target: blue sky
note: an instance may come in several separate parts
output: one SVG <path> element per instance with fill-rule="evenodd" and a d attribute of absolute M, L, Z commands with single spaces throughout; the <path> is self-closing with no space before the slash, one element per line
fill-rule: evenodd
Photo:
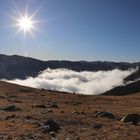
<path fill-rule="evenodd" d="M 24 0 L 0 0 L 0 53 L 7 54 L 13 54 L 24 55 L 26 51 L 28 56 L 33 57 L 44 60 L 84 60 L 93 61 L 97 60 L 118 61 L 127 61 L 132 62 L 140 60 L 140 54 L 139 56 L 140 48 L 140 0 Z M 23 14 L 28 3 L 28 12 L 30 16 L 34 11 L 40 8 L 34 19 L 40 21 L 36 26 L 41 31 L 33 31 L 35 38 L 34 40 L 31 35 L 27 34 L 24 41 L 23 32 L 19 32 L 15 37 L 14 35 L 18 28 L 9 26 L 16 22 L 10 17 L 15 14 L 12 13 L 17 7 Z"/>

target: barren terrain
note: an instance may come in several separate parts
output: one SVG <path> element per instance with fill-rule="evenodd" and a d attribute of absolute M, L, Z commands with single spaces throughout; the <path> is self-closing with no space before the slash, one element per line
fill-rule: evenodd
<path fill-rule="evenodd" d="M 124 96 L 90 96 L 70 94 L 66 93 L 49 91 L 42 89 L 36 89 L 25 87 L 20 86 L 4 82 L 0 82 L 0 140 L 140 140 L 140 127 L 139 123 L 136 125 L 119 121 L 118 118 L 122 115 L 131 113 L 135 113 L 140 114 L 140 93 L 132 94 Z M 52 118 L 59 127 L 59 129 L 54 132 L 49 131 L 49 129 L 45 127 L 45 123 Z M 104 117 L 95 117 L 95 112 L 102 111 L 113 113 L 115 115 L 115 119 L 112 119 Z"/>

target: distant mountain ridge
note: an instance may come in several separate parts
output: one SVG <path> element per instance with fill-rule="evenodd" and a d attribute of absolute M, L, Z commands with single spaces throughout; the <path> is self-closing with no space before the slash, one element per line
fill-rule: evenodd
<path fill-rule="evenodd" d="M 92 71 L 107 70 L 111 70 L 117 68 L 122 70 L 126 70 L 130 68 L 134 68 L 138 66 L 140 66 L 140 63 L 135 63 L 117 62 L 111 62 L 103 61 L 105 62 L 99 61 L 88 62 L 86 61 L 67 61 L 63 60 L 61 61 L 55 60 L 45 61 L 39 60 L 32 58 L 15 55 L 10 56 L 6 55 L 0 54 L 0 79 L 9 79 L 9 80 L 17 78 L 22 79 L 24 79 L 29 76 L 36 76 L 39 72 L 44 70 L 48 68 L 55 69 L 59 68 L 63 68 L 70 69 L 76 71 Z M 133 79 L 137 78 L 135 77 L 140 77 L 140 68 L 137 73 L 136 71 L 136 75 Z M 131 79 L 130 77 L 129 79 Z"/>

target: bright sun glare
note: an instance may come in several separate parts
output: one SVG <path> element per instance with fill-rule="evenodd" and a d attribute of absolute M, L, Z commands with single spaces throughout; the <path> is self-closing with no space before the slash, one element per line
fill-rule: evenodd
<path fill-rule="evenodd" d="M 34 25 L 33 22 L 30 17 L 22 17 L 22 18 L 18 20 L 18 24 L 17 24 L 21 30 L 23 30 L 25 34 L 27 31 L 31 32 L 31 28 L 32 29 Z"/>
<path fill-rule="evenodd" d="M 30 33 L 33 38 L 34 38 L 33 30 L 34 32 L 34 30 L 38 30 L 38 28 L 36 26 L 39 21 L 35 21 L 34 18 L 38 12 L 38 9 L 30 15 L 29 14 L 27 8 L 26 9 L 23 15 L 20 11 L 19 9 L 18 11 L 17 7 L 13 12 L 14 15 L 10 16 L 13 17 L 11 18 L 15 20 L 15 24 L 12 25 L 18 28 L 18 29 L 16 33 L 15 32 L 14 37 L 17 33 L 22 32 L 24 33 L 24 38 L 28 32 L 29 33 Z"/>
<path fill-rule="evenodd" d="M 20 14 L 18 18 L 14 18 L 16 19 L 16 24 L 15 24 L 17 28 L 18 26 L 18 32 L 17 30 L 16 34 L 21 31 L 23 31 L 24 35 L 24 36 L 29 32 L 32 36 L 34 38 L 33 30 L 37 30 L 36 23 L 38 22 L 33 20 L 34 14 L 30 16 L 29 17 L 27 13 L 26 12 L 25 16 L 21 14 Z"/>
<path fill-rule="evenodd" d="M 37 20 L 37 16 L 36 16 L 40 10 L 42 8 L 40 7 L 34 11 L 28 10 L 28 3 L 26 3 L 26 6 L 22 10 L 17 7 L 16 2 L 15 4 L 15 8 L 10 12 L 13 13 L 8 16 L 12 19 L 13 24 L 10 25 L 10 27 L 15 27 L 16 31 L 17 32 L 13 33 L 12 37 L 14 37 L 21 32 L 23 33 L 22 40 L 23 38 L 22 46 L 25 50 L 24 53 L 25 57 L 27 57 L 27 53 L 25 44 L 26 40 L 26 36 L 29 35 L 31 35 L 32 39 L 36 40 L 35 39 L 35 36 L 34 31 L 41 31 L 38 28 L 39 25 L 37 24 L 41 22 L 41 20 Z"/>

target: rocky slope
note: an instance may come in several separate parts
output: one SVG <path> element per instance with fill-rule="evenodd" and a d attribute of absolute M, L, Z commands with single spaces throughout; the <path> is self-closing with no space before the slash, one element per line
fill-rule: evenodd
<path fill-rule="evenodd" d="M 134 140 L 139 139 L 140 129 L 139 118 L 136 119 L 135 117 L 139 117 L 140 111 L 140 103 L 139 105 L 140 97 L 140 93 L 133 94 L 119 97 L 120 96 L 90 96 L 70 94 L 58 92 L 49 91 L 30 88 L 7 83 L 5 82 L 0 82 L 0 139 L 3 140 L 102 140 L 100 139 L 109 140 Z M 129 117 L 129 122 L 122 122 L 127 119 L 119 119 L 121 115 L 126 115 L 124 114 L 134 114 L 132 119 L 131 115 Z"/>

